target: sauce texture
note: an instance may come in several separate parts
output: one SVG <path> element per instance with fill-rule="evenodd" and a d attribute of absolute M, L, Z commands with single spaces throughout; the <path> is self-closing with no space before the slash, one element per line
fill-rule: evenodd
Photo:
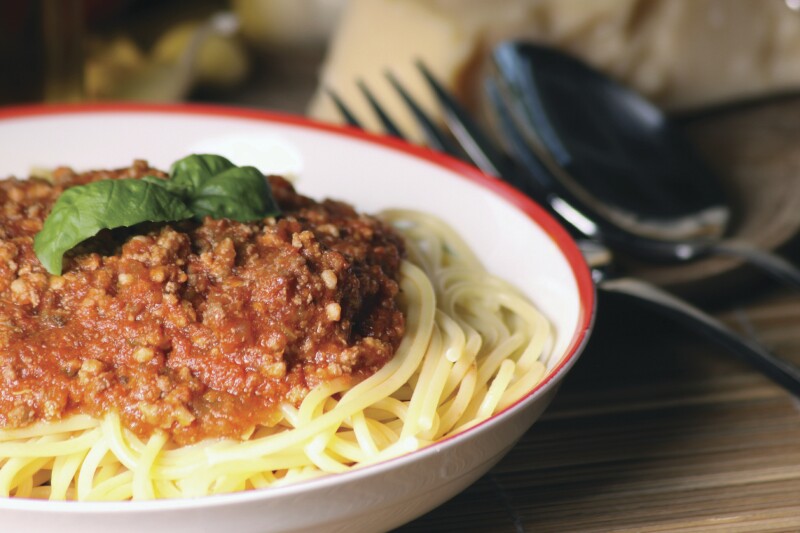
<path fill-rule="evenodd" d="M 102 232 L 66 255 L 62 276 L 48 275 L 34 253 L 32 243 L 52 205 L 64 188 L 97 180 L 163 175 L 140 160 L 128 169 L 76 173 L 64 167 L 53 172 L 53 180 L 0 180 L 0 426 L 10 428 L 81 412 L 100 417 L 110 409 L 119 413 L 124 424 L 143 438 L 160 427 L 180 445 L 215 437 L 244 438 L 255 425 L 275 423 L 281 402 L 297 405 L 314 385 L 336 378 L 359 380 L 371 375 L 391 358 L 404 333 L 404 319 L 397 302 L 399 269 L 404 247 L 399 236 L 377 219 L 356 213 L 349 205 L 329 199 L 319 203 L 298 194 L 285 179 L 269 177 L 274 196 L 282 210 L 281 216 L 256 223 L 242 223 L 225 219 L 153 224 Z"/>

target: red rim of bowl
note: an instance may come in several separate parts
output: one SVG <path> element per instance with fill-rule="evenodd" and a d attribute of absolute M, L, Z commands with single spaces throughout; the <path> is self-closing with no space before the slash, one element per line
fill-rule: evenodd
<path fill-rule="evenodd" d="M 543 208 L 519 191 L 501 180 L 488 176 L 473 166 L 444 154 L 388 136 L 378 135 L 355 128 L 318 122 L 305 117 L 269 110 L 205 104 L 108 102 L 104 103 L 55 104 L 40 104 L 0 107 L 0 121 L 8 120 L 70 114 L 109 113 L 161 113 L 165 114 L 218 116 L 303 127 L 353 138 L 388 147 L 445 168 L 462 178 L 476 183 L 491 191 L 516 207 L 549 235 L 568 263 L 576 283 L 580 303 L 578 324 L 560 362 L 549 371 L 545 378 L 519 400 L 482 422 L 463 432 L 438 441 L 438 445 L 474 431 L 531 398 L 557 377 L 569 370 L 586 344 L 594 323 L 596 303 L 595 289 L 591 274 L 577 245 L 565 229 Z M 141 502 L 41 502 L 37 500 L 24 501 L 38 510 L 63 510 L 62 505 L 82 504 L 83 510 L 108 510 L 106 506 L 122 503 L 129 510 L 134 511 L 137 503 L 145 503 L 149 507 L 160 502 L 164 503 L 209 504 L 211 499 L 221 502 L 230 498 L 250 494 L 267 495 L 271 490 L 238 492 L 194 499 L 166 499 Z M 338 477 L 338 474 L 280 487 L 280 491 Z M 406 455 L 350 472 L 370 470 L 406 457 Z M 0 499 L 0 508 L 4 506 L 5 499 Z M 22 500 L 7 499 L 18 504 Z M 409 455 L 424 452 L 424 448 Z"/>

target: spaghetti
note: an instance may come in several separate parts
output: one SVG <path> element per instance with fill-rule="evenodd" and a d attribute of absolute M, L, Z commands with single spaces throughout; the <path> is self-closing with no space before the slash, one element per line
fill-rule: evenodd
<path fill-rule="evenodd" d="M 342 472 L 411 452 L 476 425 L 526 395 L 543 377 L 551 340 L 549 323 L 515 287 L 486 273 L 478 259 L 454 231 L 432 216 L 409 211 L 386 211 L 381 216 L 406 238 L 409 259 L 401 266 L 401 304 L 406 314 L 406 333 L 394 357 L 374 374 L 352 387 L 342 379 L 328 381 L 311 390 L 297 408 L 283 404 L 279 424 L 255 428 L 244 440 L 210 439 L 181 447 L 159 430 L 144 441 L 126 428 L 113 410 L 101 419 L 80 414 L 55 422 L 38 422 L 28 427 L 0 431 L 0 495 L 58 500 L 116 500 L 191 497 L 281 485 L 329 473 Z"/>

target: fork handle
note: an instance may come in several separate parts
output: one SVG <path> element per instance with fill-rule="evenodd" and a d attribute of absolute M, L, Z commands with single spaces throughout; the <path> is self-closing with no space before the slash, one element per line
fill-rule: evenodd
<path fill-rule="evenodd" d="M 626 296 L 632 300 L 682 324 L 722 347 L 743 361 L 750 364 L 775 382 L 796 395 L 800 395 L 800 369 L 776 356 L 759 344 L 743 338 L 728 328 L 722 323 L 691 304 L 647 282 L 633 278 L 618 278 L 598 282 L 597 288 L 605 292 Z"/>

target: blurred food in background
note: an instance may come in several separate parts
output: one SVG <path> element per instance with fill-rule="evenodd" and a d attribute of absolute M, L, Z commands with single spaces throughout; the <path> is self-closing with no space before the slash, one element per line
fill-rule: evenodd
<path fill-rule="evenodd" d="M 426 108 L 435 114 L 432 96 L 423 84 L 413 62 L 419 57 L 456 93 L 475 108 L 479 106 L 480 76 L 486 66 L 489 51 L 496 42 L 509 38 L 522 38 L 547 43 L 572 52 L 650 97 L 656 103 L 670 110 L 687 110 L 766 93 L 800 88 L 800 14 L 796 0 L 349 0 L 337 29 L 322 70 L 320 86 L 308 110 L 316 118 L 337 122 L 341 121 L 323 87 L 336 89 L 371 127 L 378 128 L 362 95 L 357 91 L 356 80 L 363 79 L 408 131 L 414 131 L 413 122 L 383 73 L 389 68 Z"/>
<path fill-rule="evenodd" d="M 289 50 L 321 48 L 325 46 L 339 19 L 340 13 L 347 0 L 229 0 L 240 21 L 243 36 L 260 51 L 269 54 Z"/>
<path fill-rule="evenodd" d="M 187 98 L 193 90 L 222 91 L 237 87 L 246 80 L 251 67 L 246 45 L 238 35 L 238 19 L 232 14 L 227 0 L 25 0 L 0 0 L 0 67 L 4 73 L 4 83 L 0 84 L 0 103 L 48 101 L 105 100 L 148 100 L 171 101 Z"/>
<path fill-rule="evenodd" d="M 147 5 L 129 12 L 121 24 L 113 25 L 104 31 L 96 31 L 88 36 L 85 70 L 85 97 L 90 100 L 138 100 L 171 101 L 188 97 L 193 89 L 224 90 L 239 86 L 246 80 L 250 69 L 250 62 L 246 46 L 238 34 L 238 21 L 234 15 L 225 11 L 228 3 L 203 1 L 196 2 L 178 1 Z"/>
<path fill-rule="evenodd" d="M 236 35 L 237 21 L 233 15 L 222 13 L 205 20 L 192 20 L 179 23 L 167 29 L 149 49 L 143 49 L 129 36 L 122 34 L 104 38 L 90 38 L 85 71 L 85 83 L 86 97 L 91 100 L 110 99 L 123 99 L 169 101 L 182 99 L 187 96 L 192 88 L 198 86 L 208 89 L 223 89 L 235 87 L 246 79 L 249 69 L 249 59 L 243 44 Z"/>

